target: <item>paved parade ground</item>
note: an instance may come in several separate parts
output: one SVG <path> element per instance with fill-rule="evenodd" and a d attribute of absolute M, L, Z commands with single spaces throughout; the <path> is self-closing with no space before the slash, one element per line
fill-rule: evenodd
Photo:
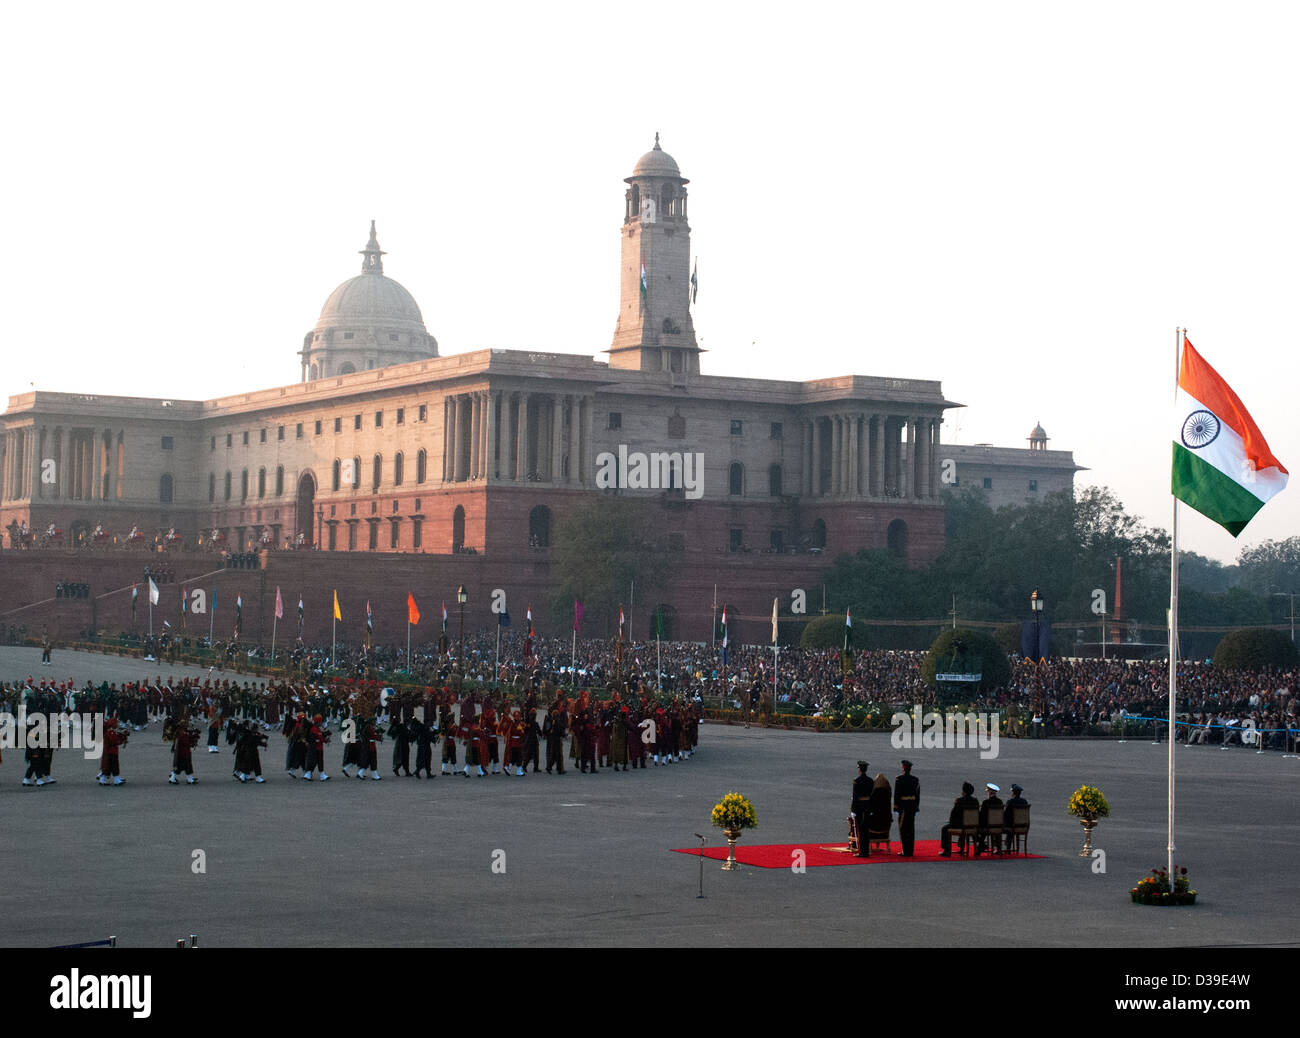
<path fill-rule="evenodd" d="M 170 751 L 156 723 L 122 750 L 123 788 L 99 788 L 96 762 L 71 749 L 55 754 L 53 787 L 23 788 L 22 751 L 5 749 L 0 767 L 0 915 L 4 945 L 38 947 L 117 937 L 121 947 L 165 947 L 194 932 L 203 946 L 793 946 L 826 947 L 961 946 L 1300 945 L 1294 914 L 1295 797 L 1300 761 L 1247 748 L 1178 747 L 1179 862 L 1188 865 L 1201 902 L 1193 909 L 1165 910 L 1131 905 L 1127 892 L 1142 875 L 1165 861 L 1165 748 L 1146 741 L 1001 740 L 998 759 L 981 761 L 978 750 L 896 750 L 887 734 L 820 734 L 705 724 L 695 759 L 642 772 L 414 779 L 392 777 L 388 742 L 380 745 L 381 783 L 343 778 L 337 741 L 325 751 L 332 781 L 305 783 L 284 774 L 284 738 L 272 731 L 261 787 L 231 780 L 232 748 L 195 749 L 196 786 L 168 786 Z M 717 862 L 704 861 L 704 898 L 699 900 L 699 861 L 670 849 L 725 842 L 709 822 L 710 807 L 727 791 L 743 791 L 755 803 L 759 824 L 742 842 L 819 846 L 844 842 L 855 761 L 863 757 L 892 781 L 904 756 L 914 761 L 922 792 L 917 838 L 935 840 L 962 782 L 1020 783 L 1033 807 L 1029 849 L 1044 860 L 899 863 L 887 866 L 720 870 Z M 0 676 L 127 679 L 159 672 L 154 665 L 56 652 L 54 668 L 40 668 L 38 650 L 2 649 Z M 1070 793 L 1084 782 L 1102 787 L 1112 807 L 1093 838 L 1105 861 L 1079 857 L 1083 831 L 1064 809 Z"/>

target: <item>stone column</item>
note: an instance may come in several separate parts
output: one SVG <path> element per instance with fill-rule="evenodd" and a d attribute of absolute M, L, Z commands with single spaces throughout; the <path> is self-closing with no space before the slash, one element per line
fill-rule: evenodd
<path fill-rule="evenodd" d="M 588 485 L 594 485 L 595 466 L 594 435 L 594 395 L 588 395 L 585 399 L 585 411 L 582 435 L 583 442 L 582 451 L 582 479 Z"/>
<path fill-rule="evenodd" d="M 563 397 L 558 394 L 554 394 L 551 399 L 552 419 L 552 433 L 550 463 L 550 472 L 551 482 L 555 484 L 560 483 L 563 477 L 563 446 L 562 441 L 563 421 Z"/>
<path fill-rule="evenodd" d="M 497 480 L 497 409 L 500 405 L 500 393 L 494 393 L 488 390 L 484 395 L 487 411 L 484 417 L 484 480 Z"/>
<path fill-rule="evenodd" d="M 504 481 L 515 481 L 517 472 L 516 461 L 517 430 L 515 393 L 504 393 L 502 399 L 502 410 L 500 419 L 502 456 L 500 476 Z"/>
<path fill-rule="evenodd" d="M 928 499 L 931 495 L 930 488 L 930 475 L 932 446 L 931 442 L 932 428 L 932 420 L 924 416 L 920 421 L 921 439 L 920 462 L 921 471 L 918 483 L 918 496 Z"/>
<path fill-rule="evenodd" d="M 518 418 L 518 433 L 517 480 L 522 483 L 526 483 L 528 478 L 528 455 L 529 451 L 528 432 L 528 410 L 529 394 L 521 392 L 520 396 Z"/>
<path fill-rule="evenodd" d="M 561 424 L 566 413 L 569 421 L 567 442 L 568 450 L 568 469 L 565 478 L 566 484 L 573 485 L 577 480 L 579 464 L 575 447 L 578 441 L 577 433 L 578 428 L 574 405 L 574 396 L 566 395 L 563 399 L 564 410 L 561 416 Z"/>
<path fill-rule="evenodd" d="M 820 464 L 821 448 L 821 426 L 820 419 L 814 417 L 812 432 L 812 458 L 811 481 L 811 496 L 816 497 L 821 496 Z"/>
<path fill-rule="evenodd" d="M 855 499 L 860 496 L 859 483 L 860 461 L 859 444 L 860 422 L 858 416 L 851 413 L 848 417 L 849 427 L 849 447 L 848 468 L 849 472 L 848 489 L 848 497 Z"/>
<path fill-rule="evenodd" d="M 475 480 L 481 476 L 483 415 L 482 410 L 483 401 L 481 393 L 477 391 L 469 395 L 470 417 L 470 435 L 469 480 Z"/>
<path fill-rule="evenodd" d="M 454 480 L 455 436 L 455 408 L 454 397 L 449 396 L 444 398 L 443 462 L 442 482 L 446 483 Z"/>
<path fill-rule="evenodd" d="M 455 399 L 454 409 L 455 413 L 455 448 L 453 481 L 458 482 L 464 481 L 467 477 L 468 444 L 467 439 L 467 398 L 462 394 L 458 394 Z"/>
<path fill-rule="evenodd" d="M 939 477 L 939 463 L 940 419 L 936 418 L 931 420 L 932 429 L 930 462 L 930 498 L 936 498 L 940 496 Z"/>

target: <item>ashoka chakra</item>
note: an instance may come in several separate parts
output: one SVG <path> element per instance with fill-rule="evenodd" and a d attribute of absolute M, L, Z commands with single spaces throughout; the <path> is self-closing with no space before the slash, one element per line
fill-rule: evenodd
<path fill-rule="evenodd" d="M 1191 413 L 1184 422 L 1181 433 L 1182 441 L 1187 447 L 1195 450 L 1205 447 L 1216 438 L 1220 430 L 1220 421 L 1214 414 L 1206 410 L 1198 410 Z"/>

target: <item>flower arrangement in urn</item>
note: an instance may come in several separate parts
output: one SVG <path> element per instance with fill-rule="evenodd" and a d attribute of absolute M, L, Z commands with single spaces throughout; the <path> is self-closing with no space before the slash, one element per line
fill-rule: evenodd
<path fill-rule="evenodd" d="M 1153 869 L 1150 874 L 1139 881 L 1136 887 L 1130 890 L 1133 903 L 1149 905 L 1195 905 L 1197 892 L 1191 889 L 1186 868 L 1174 865 L 1174 881 L 1171 889 L 1169 874 L 1165 868 Z"/>
<path fill-rule="evenodd" d="M 744 829 L 757 827 L 756 813 L 752 803 L 742 794 L 732 792 L 726 794 L 720 802 L 712 809 L 711 816 L 712 824 L 723 829 L 728 841 L 728 857 L 722 868 L 726 870 L 733 870 L 739 868 L 735 858 L 735 844 Z"/>
<path fill-rule="evenodd" d="M 1109 806 L 1105 796 L 1098 787 L 1083 785 L 1071 795 L 1067 809 L 1069 813 L 1079 818 L 1085 832 L 1085 844 L 1079 856 L 1090 856 L 1092 835 L 1098 819 L 1110 815 Z"/>

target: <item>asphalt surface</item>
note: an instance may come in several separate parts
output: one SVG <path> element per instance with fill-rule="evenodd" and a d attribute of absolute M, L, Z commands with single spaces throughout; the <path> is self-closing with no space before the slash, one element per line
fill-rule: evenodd
<path fill-rule="evenodd" d="M 34 948 L 117 936 L 122 947 L 166 947 L 195 932 L 202 946 L 826 947 L 1300 945 L 1294 918 L 1295 791 L 1300 761 L 1247 748 L 1178 747 L 1178 861 L 1188 866 L 1201 902 L 1193 909 L 1163 910 L 1131 905 L 1127 891 L 1165 858 L 1166 748 L 1146 741 L 1001 740 L 998 759 L 981 761 L 977 749 L 897 750 L 887 734 L 817 734 L 704 724 L 699 755 L 688 761 L 637 772 L 418 779 L 392 776 L 388 742 L 380 745 L 383 782 L 350 780 L 338 774 L 339 745 L 326 748 L 332 781 L 308 784 L 284 774 L 284 739 L 275 731 L 263 756 L 265 785 L 242 785 L 231 778 L 232 752 L 195 750 L 196 786 L 169 786 L 170 750 L 156 724 L 132 737 L 121 757 L 126 786 L 101 789 L 94 780 L 98 762 L 73 749 L 55 753 L 53 787 L 24 789 L 22 751 L 5 748 L 0 769 L 0 896 L 0 944 Z M 934 840 L 963 781 L 1022 784 L 1033 807 L 1029 849 L 1046 859 L 925 863 L 725 872 L 706 859 L 701 900 L 699 861 L 670 849 L 725 842 L 709 822 L 710 807 L 728 791 L 739 790 L 754 800 L 760 827 L 743 835 L 745 843 L 828 844 L 845 840 L 851 783 L 860 757 L 892 780 L 904 755 L 912 759 L 923 791 L 917 836 Z M 56 652 L 54 668 L 39 668 L 37 650 L 0 649 L 0 675 L 124 678 L 158 673 L 153 665 Z M 1112 806 L 1093 839 L 1105 860 L 1079 857 L 1083 831 L 1064 809 L 1072 790 L 1084 782 L 1102 787 Z"/>

